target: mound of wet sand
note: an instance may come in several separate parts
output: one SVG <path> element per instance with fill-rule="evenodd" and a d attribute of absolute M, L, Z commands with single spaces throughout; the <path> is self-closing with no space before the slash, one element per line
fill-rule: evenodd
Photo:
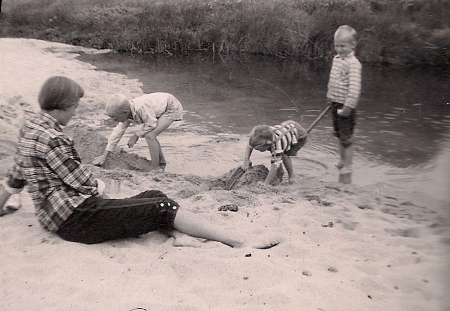
<path fill-rule="evenodd" d="M 107 144 L 107 139 L 99 134 L 92 127 L 81 125 L 72 125 L 65 128 L 65 133 L 72 137 L 76 148 L 83 164 L 91 163 L 94 158 L 100 156 L 104 151 Z M 107 170 L 114 170 L 118 169 L 127 170 L 147 172 L 150 170 L 151 161 L 145 158 L 132 153 L 125 152 L 122 148 L 120 150 L 111 152 L 108 158 L 102 167 Z"/>
<path fill-rule="evenodd" d="M 268 173 L 268 169 L 263 165 L 257 165 L 245 171 L 240 167 L 234 168 L 227 173 L 219 177 L 203 178 L 198 177 L 195 183 L 204 185 L 210 189 L 222 189 L 229 190 L 238 189 L 256 183 L 260 181 L 264 181 Z M 107 139 L 100 135 L 92 127 L 81 125 L 72 125 L 65 128 L 65 133 L 73 138 L 75 147 L 79 153 L 82 163 L 87 164 L 91 163 L 94 158 L 102 154 L 107 144 Z M 144 157 L 120 149 L 112 152 L 102 167 L 104 170 L 120 170 L 131 171 L 150 172 L 151 161 Z M 191 181 L 197 178 L 190 176 Z"/>

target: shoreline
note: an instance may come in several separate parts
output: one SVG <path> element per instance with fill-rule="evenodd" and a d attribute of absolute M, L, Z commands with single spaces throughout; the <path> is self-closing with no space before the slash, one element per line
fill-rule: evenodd
<path fill-rule="evenodd" d="M 245 250 L 233 249 L 214 242 L 202 242 L 199 248 L 172 246 L 172 239 L 157 231 L 138 238 L 92 245 L 69 243 L 42 229 L 37 221 L 28 195 L 22 194 L 23 207 L 14 214 L 0 218 L 0 256 L 2 288 L 0 292 L 0 307 L 5 310 L 132 310 L 138 308 L 149 310 L 281 310 L 296 311 L 299 305 L 306 310 L 376 311 L 380 309 L 418 311 L 426 310 L 441 311 L 450 306 L 450 300 L 445 290 L 449 285 L 450 219 L 447 208 L 422 196 L 422 201 L 413 199 L 401 190 L 382 184 L 365 187 L 320 181 L 314 178 L 302 178 L 302 187 L 283 184 L 275 187 L 254 183 L 230 191 L 215 187 L 216 177 L 202 177 L 194 174 L 156 173 L 121 168 L 108 170 L 86 164 L 95 176 L 105 180 L 110 190 L 112 179 L 122 179 L 117 197 L 127 196 L 149 188 L 160 189 L 179 202 L 182 207 L 204 215 L 213 223 L 249 236 L 269 232 L 281 233 L 284 239 L 281 244 L 268 250 Z M 77 143 L 83 158 L 97 151 L 106 138 L 95 132 L 95 126 L 88 128 L 83 124 L 95 124 L 104 118 L 101 110 L 107 93 L 116 92 L 137 95 L 142 93 L 140 82 L 122 75 L 98 71 L 93 66 L 76 60 L 76 54 L 81 48 L 37 40 L 17 39 L 0 39 L 1 89 L 1 177 L 12 162 L 13 145 L 24 109 L 36 111 L 36 98 L 39 87 L 50 75 L 66 75 L 83 85 L 86 94 L 73 124 L 93 133 L 76 130 L 74 136 L 86 144 Z M 241 163 L 227 162 L 228 152 L 242 142 L 218 135 L 197 138 L 181 131 L 175 135 L 166 135 L 175 149 L 178 140 L 183 139 L 190 154 L 172 152 L 175 161 L 190 163 L 201 154 L 212 159 L 197 170 L 213 170 L 224 162 L 234 168 Z M 227 151 L 213 156 L 208 151 L 208 143 Z M 225 204 L 236 204 L 239 208 L 237 212 L 218 210 Z M 117 161 L 127 161 L 132 156 L 125 152 Z"/>

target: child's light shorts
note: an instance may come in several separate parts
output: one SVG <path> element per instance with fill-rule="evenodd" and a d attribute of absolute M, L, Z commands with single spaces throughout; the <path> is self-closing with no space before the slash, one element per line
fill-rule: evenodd
<path fill-rule="evenodd" d="M 171 95 L 168 98 L 167 102 L 167 106 L 166 111 L 162 114 L 166 117 L 171 120 L 176 121 L 181 121 L 183 118 L 183 114 L 184 112 L 181 104 L 175 96 Z"/>

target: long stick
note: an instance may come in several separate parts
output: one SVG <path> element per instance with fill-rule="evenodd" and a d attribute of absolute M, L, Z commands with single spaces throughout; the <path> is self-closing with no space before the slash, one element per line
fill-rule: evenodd
<path fill-rule="evenodd" d="M 331 105 L 327 105 L 325 108 L 320 114 L 313 122 L 309 127 L 307 130 L 307 133 L 309 133 L 312 129 L 322 118 L 329 110 L 331 107 Z"/>

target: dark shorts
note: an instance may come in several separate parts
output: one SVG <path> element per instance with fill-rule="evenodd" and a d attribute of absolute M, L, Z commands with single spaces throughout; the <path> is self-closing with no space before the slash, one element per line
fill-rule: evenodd
<path fill-rule="evenodd" d="M 296 156 L 299 150 L 305 145 L 307 138 L 308 137 L 305 137 L 298 140 L 298 143 L 291 145 L 290 149 L 287 151 L 283 153 L 287 155 L 288 156 Z"/>
<path fill-rule="evenodd" d="M 287 156 L 296 156 L 299 150 L 306 144 L 307 138 L 307 133 L 305 129 L 297 122 L 290 120 L 287 122 L 294 123 L 297 130 L 298 136 L 297 140 L 299 141 L 295 144 L 291 145 L 289 150 L 284 152 Z"/>
<path fill-rule="evenodd" d="M 137 237 L 152 231 L 159 230 L 171 230 L 179 205 L 174 201 L 168 198 L 163 192 L 156 190 L 149 190 L 129 198 L 123 199 L 105 199 L 98 197 L 91 197 L 84 201 L 63 224 L 56 233 L 64 240 L 88 244 L 101 243 L 109 240 L 133 237 Z"/>
<path fill-rule="evenodd" d="M 344 105 L 340 103 L 333 102 L 332 107 L 332 118 L 333 122 L 334 134 L 339 139 L 342 146 L 346 148 L 353 144 L 352 135 L 353 137 L 354 128 L 356 124 L 356 113 L 355 109 L 352 109 L 350 116 L 346 117 L 341 116 L 337 114 L 337 109 L 342 109 Z"/>

